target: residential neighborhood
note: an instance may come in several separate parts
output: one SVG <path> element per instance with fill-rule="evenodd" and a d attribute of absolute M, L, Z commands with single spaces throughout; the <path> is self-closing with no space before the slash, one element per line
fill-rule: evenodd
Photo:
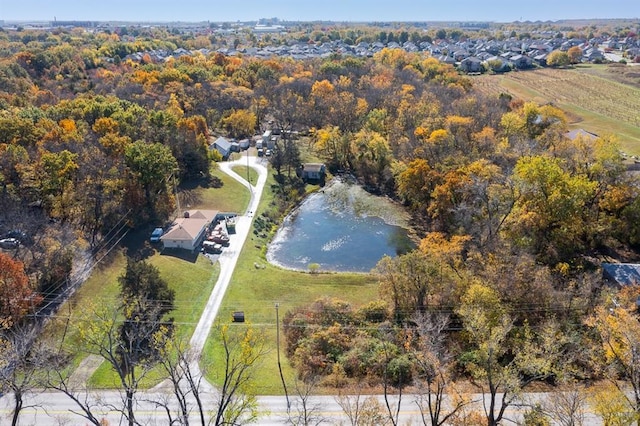
<path fill-rule="evenodd" d="M 502 40 L 483 37 L 456 40 L 444 39 L 418 42 L 408 41 L 401 43 L 395 41 L 389 42 L 360 42 L 356 44 L 349 44 L 342 40 L 337 40 L 322 42 L 301 42 L 293 40 L 285 44 L 256 47 L 222 47 L 214 51 L 229 56 L 246 56 L 259 58 L 286 57 L 297 60 L 329 57 L 333 55 L 339 55 L 343 57 L 371 57 L 384 49 L 400 49 L 410 52 L 424 52 L 444 63 L 455 65 L 462 71 L 468 73 L 477 73 L 489 70 L 496 72 L 527 69 L 536 66 L 547 66 L 547 58 L 550 53 L 557 50 L 565 52 L 572 48 L 579 48 L 581 53 L 580 61 L 587 63 L 599 63 L 607 61 L 617 61 L 624 58 L 629 62 L 640 62 L 640 38 L 594 37 L 590 39 L 567 37 L 561 33 L 537 33 L 535 38 L 508 37 Z M 206 55 L 213 52 L 205 48 L 191 52 L 181 48 L 174 51 L 143 51 L 134 53 L 124 58 L 140 62 L 148 54 L 154 62 L 160 62 L 186 55 L 201 54 Z"/>

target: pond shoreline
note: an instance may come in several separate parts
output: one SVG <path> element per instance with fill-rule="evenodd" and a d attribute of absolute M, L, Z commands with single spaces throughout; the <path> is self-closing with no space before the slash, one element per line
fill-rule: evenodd
<path fill-rule="evenodd" d="M 342 178 L 333 178 L 325 187 L 310 194 L 285 217 L 280 227 L 267 247 L 266 259 L 269 263 L 284 269 L 299 271 L 309 271 L 309 264 L 320 265 L 316 273 L 368 273 L 384 255 L 396 256 L 416 247 L 415 231 L 410 227 L 410 216 L 402 206 L 387 197 L 374 195 L 367 192 L 355 180 Z"/>

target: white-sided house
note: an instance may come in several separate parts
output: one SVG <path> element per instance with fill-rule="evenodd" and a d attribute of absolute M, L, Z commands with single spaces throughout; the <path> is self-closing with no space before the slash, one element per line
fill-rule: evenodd
<path fill-rule="evenodd" d="M 160 238 L 163 243 L 165 248 L 179 248 L 193 251 L 196 249 L 205 236 L 205 231 L 216 218 L 218 211 L 208 210 L 191 210 L 185 212 L 183 217 L 175 219 L 168 231 Z"/>
<path fill-rule="evenodd" d="M 326 173 L 326 169 L 324 164 L 320 163 L 306 163 L 302 165 L 301 176 L 302 180 L 319 180 L 323 179 Z"/>

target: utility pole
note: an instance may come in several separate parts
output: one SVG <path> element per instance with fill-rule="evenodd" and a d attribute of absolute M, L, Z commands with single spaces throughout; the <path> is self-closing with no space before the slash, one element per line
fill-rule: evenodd
<path fill-rule="evenodd" d="M 282 382 L 287 404 L 287 412 L 291 411 L 290 410 L 290 403 L 287 389 L 285 380 L 283 374 L 281 365 L 280 354 L 280 348 L 279 315 L 279 303 L 275 303 L 276 317 L 276 322 L 277 356 L 277 360 L 280 377 Z"/>

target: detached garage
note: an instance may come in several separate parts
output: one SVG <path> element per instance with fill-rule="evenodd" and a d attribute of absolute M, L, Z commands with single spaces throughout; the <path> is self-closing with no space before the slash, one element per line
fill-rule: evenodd
<path fill-rule="evenodd" d="M 215 219 L 219 211 L 207 210 L 191 210 L 184 213 L 183 217 L 177 218 L 171 225 L 168 231 L 160 238 L 163 243 L 165 248 L 178 248 L 192 251 L 196 249 L 200 243 L 204 238 L 206 230 Z"/>

